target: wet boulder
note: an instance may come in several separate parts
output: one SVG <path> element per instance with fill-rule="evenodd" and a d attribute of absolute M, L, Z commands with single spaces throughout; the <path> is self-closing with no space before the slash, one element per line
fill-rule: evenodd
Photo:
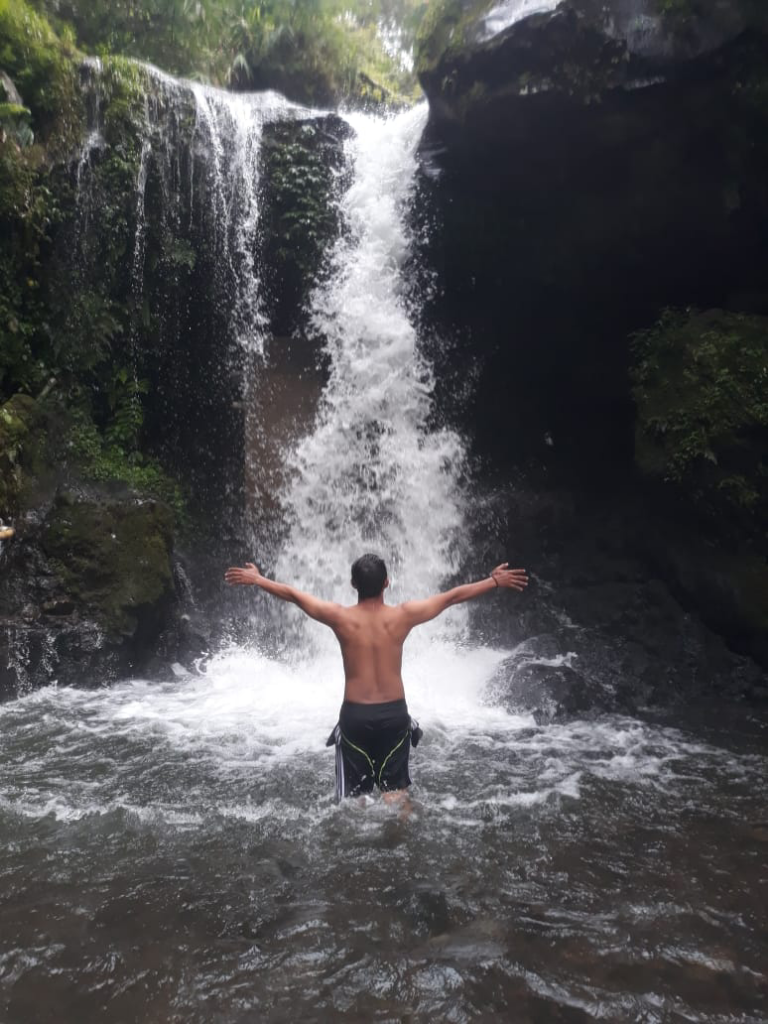
<path fill-rule="evenodd" d="M 324 254 L 341 229 L 340 214 L 336 201 L 339 191 L 339 180 L 345 168 L 344 143 L 353 132 L 349 124 L 334 113 L 309 119 L 283 118 L 265 125 L 262 146 L 263 176 L 262 197 L 264 208 L 264 256 L 268 314 L 275 335 L 287 335 L 305 324 L 307 298 L 320 273 Z"/>
<path fill-rule="evenodd" d="M 159 639 L 171 629 L 176 615 L 176 590 L 172 559 L 174 514 L 162 503 L 130 497 L 65 492 L 59 493 L 42 521 L 33 513 L 25 518 L 9 551 L 5 554 L 0 587 L 0 693 L 13 694 L 54 681 L 77 684 L 97 684 L 141 668 L 152 655 Z"/>
<path fill-rule="evenodd" d="M 533 0 L 443 0 L 433 6 L 422 28 L 416 64 L 435 119 L 473 126 L 473 130 L 515 115 L 515 105 L 557 95 L 577 104 L 599 104 L 610 91 L 632 91 L 675 77 L 690 62 L 714 53 L 752 26 L 765 26 L 765 14 L 751 0 L 727 0 L 704 6 L 688 0 Z"/>
<path fill-rule="evenodd" d="M 538 724 L 567 719 L 596 709 L 588 698 L 586 685 L 582 676 L 567 666 L 551 666 L 533 663 L 528 663 L 515 670 L 510 681 L 509 698 L 515 708 L 532 712 Z"/>
<path fill-rule="evenodd" d="M 605 702 L 580 672 L 573 667 L 576 657 L 574 652 L 562 652 L 560 639 L 555 636 L 546 634 L 533 637 L 523 643 L 499 666 L 489 686 L 489 692 L 505 706 L 515 713 L 527 712 L 532 714 L 538 723 L 557 721 L 606 708 Z"/>
<path fill-rule="evenodd" d="M 41 546 L 54 575 L 54 601 L 72 602 L 99 622 L 110 635 L 132 638 L 142 629 L 152 629 L 161 605 L 173 593 L 173 578 L 171 562 L 173 515 L 167 506 L 151 500 L 117 501 L 96 501 L 65 493 L 59 495 L 42 531 Z"/>
<path fill-rule="evenodd" d="M 12 519 L 18 510 L 22 492 L 33 483 L 35 474 L 39 469 L 41 450 L 44 443 L 44 420 L 38 404 L 29 395 L 17 394 L 0 407 L 0 521 Z"/>

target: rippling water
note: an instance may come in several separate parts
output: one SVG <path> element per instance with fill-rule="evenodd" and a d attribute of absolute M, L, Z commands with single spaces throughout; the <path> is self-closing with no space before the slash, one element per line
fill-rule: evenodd
<path fill-rule="evenodd" d="M 411 710 L 426 729 L 413 761 L 415 811 L 407 821 L 378 801 L 334 805 L 332 753 L 322 745 L 335 720 L 340 689 L 339 660 L 279 664 L 253 652 L 233 651 L 212 659 L 201 672 L 158 685 L 135 681 L 95 692 L 51 688 L 0 708 L 4 745 L 0 779 L 0 1020 L 14 1022 L 221 1022 L 285 1020 L 766 1020 L 768 990 L 765 923 L 768 839 L 764 800 L 768 763 L 759 753 L 726 750 L 689 732 L 616 716 L 544 726 L 487 701 L 484 688 L 505 652 L 456 650 L 438 641 L 419 650 L 406 665 Z"/>

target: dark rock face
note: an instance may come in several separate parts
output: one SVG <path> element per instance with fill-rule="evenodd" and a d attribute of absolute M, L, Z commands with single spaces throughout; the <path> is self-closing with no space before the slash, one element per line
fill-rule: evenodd
<path fill-rule="evenodd" d="M 434 227 L 427 257 L 437 272 L 438 292 L 434 313 L 443 335 L 453 327 L 462 337 L 449 363 L 465 357 L 468 369 L 480 354 L 483 362 L 476 402 L 467 419 L 477 421 L 483 448 L 502 455 L 533 455 L 581 469 L 586 462 L 598 469 L 605 458 L 631 466 L 635 415 L 627 380 L 629 332 L 651 325 L 666 305 L 768 311 L 768 203 L 763 185 L 768 164 L 768 104 L 760 98 L 768 80 L 768 40 L 755 32 L 732 38 L 746 17 L 738 4 L 717 5 L 730 16 L 699 23 L 696 47 L 689 40 L 689 24 L 663 67 L 643 68 L 629 87 L 634 50 L 641 48 L 630 31 L 648 4 L 563 4 L 551 12 L 520 19 L 483 42 L 477 42 L 489 5 L 457 5 L 464 21 L 421 74 L 432 112 L 423 151 L 427 173 L 417 215 Z M 519 84 L 534 60 L 547 88 Z M 613 54 L 607 64 L 620 79 L 599 78 L 603 47 Z M 678 40 L 672 26 L 656 17 L 661 34 L 652 38 Z M 566 70 L 574 82 L 555 80 L 558 67 Z M 584 46 L 585 38 L 601 40 L 596 51 Z"/>
<path fill-rule="evenodd" d="M 429 39 L 422 42 L 421 78 L 430 100 L 430 125 L 423 144 L 423 180 L 413 219 L 425 228 L 422 255 L 432 272 L 433 299 L 422 324 L 438 374 L 438 407 L 468 430 L 491 475 L 525 465 L 543 482 L 593 491 L 609 501 L 625 487 L 635 487 L 637 412 L 630 379 L 633 334 L 657 322 L 666 307 L 698 307 L 751 315 L 768 313 L 768 101 L 768 43 L 763 12 L 749 3 L 700 4 L 620 2 L 542 3 L 445 4 Z M 656 530 L 645 545 L 646 568 L 739 650 L 765 659 L 765 630 L 754 583 L 764 572 L 764 549 L 751 537 L 753 563 L 747 568 L 726 515 L 706 523 L 696 512 L 693 488 L 670 486 L 664 478 L 637 488 Z M 754 446 L 749 487 L 757 491 L 763 461 Z M 710 377 L 699 361 L 702 378 L 687 380 L 692 396 Z"/>
<path fill-rule="evenodd" d="M 514 119 L 515 100 L 553 94 L 597 104 L 612 90 L 633 90 L 676 77 L 686 63 L 719 50 L 750 26 L 765 20 L 751 0 L 723 0 L 698 13 L 697 5 L 657 0 L 502 0 L 499 4 L 486 0 L 446 0 L 437 6 L 422 35 L 416 66 L 436 120 L 471 125 L 475 131 L 499 125 L 507 113 Z"/>
<path fill-rule="evenodd" d="M 538 720 L 551 721 L 599 711 L 635 711 L 654 706 L 768 699 L 768 675 L 755 661 L 729 649 L 722 636 L 701 621 L 707 605 L 697 595 L 680 591 L 664 562 L 664 524 L 653 518 L 652 508 L 636 488 L 609 497 L 549 487 L 542 479 L 520 476 L 513 487 L 502 489 L 477 512 L 474 529 L 479 547 L 490 536 L 507 537 L 506 546 L 484 552 L 488 565 L 509 559 L 531 571 L 532 583 L 523 598 L 505 595 L 470 610 L 478 630 L 515 651 L 496 671 L 494 697 L 513 710 L 532 713 Z M 680 543 L 671 547 L 682 558 Z"/>
<path fill-rule="evenodd" d="M 434 225 L 426 260 L 435 268 L 439 287 L 433 313 L 441 329 L 461 336 L 449 363 L 464 357 L 466 368 L 483 359 L 476 402 L 466 419 L 476 421 L 483 447 L 502 455 L 536 455 L 580 469 L 588 462 L 597 472 L 605 458 L 631 466 L 634 437 L 634 413 L 628 379 L 629 333 L 652 324 L 666 305 L 734 306 L 753 312 L 768 311 L 768 208 L 763 187 L 768 155 L 764 143 L 768 113 L 754 107 L 724 68 L 712 68 L 700 79 L 617 94 L 592 107 L 561 97 L 535 97 L 515 102 L 513 120 L 485 132 L 474 121 L 464 131 L 433 121 L 424 145 L 428 171 L 417 214 Z M 744 61 L 768 69 L 768 47 L 741 42 L 721 58 L 737 65 Z"/>
<path fill-rule="evenodd" d="M 265 213 L 263 253 L 266 270 L 265 283 L 269 299 L 269 317 L 274 335 L 284 336 L 304 327 L 305 305 L 309 290 L 315 282 L 327 247 L 340 230 L 339 215 L 335 201 L 342 183 L 341 177 L 344 167 L 344 143 L 351 133 L 351 127 L 337 115 L 301 120 L 277 121 L 265 126 L 262 147 L 263 204 Z"/>
<path fill-rule="evenodd" d="M 22 692 L 28 685 L 56 681 L 83 685 L 145 667 L 162 634 L 170 629 L 176 619 L 176 591 L 172 558 L 173 517 L 169 509 L 155 502 L 94 493 L 87 494 L 60 493 L 40 523 L 34 513 L 21 520 L 16 537 L 2 556 L 0 583 L 0 695 Z"/>

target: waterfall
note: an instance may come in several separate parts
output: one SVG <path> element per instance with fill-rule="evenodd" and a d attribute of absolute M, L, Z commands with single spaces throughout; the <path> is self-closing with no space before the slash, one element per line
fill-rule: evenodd
<path fill-rule="evenodd" d="M 259 274 L 255 259 L 259 221 L 259 153 L 263 125 L 272 118 L 301 110 L 275 92 L 248 95 L 232 94 L 195 84 L 191 88 L 197 110 L 196 135 L 208 153 L 207 172 L 210 178 L 210 194 L 214 216 L 216 252 L 222 266 L 226 266 L 230 282 L 232 337 L 245 351 L 263 356 L 264 318 Z"/>
<path fill-rule="evenodd" d="M 427 117 L 426 104 L 389 118 L 349 113 L 338 204 L 339 235 L 327 255 L 308 300 L 309 342 L 323 350 L 328 375 L 315 415 L 289 436 L 270 439 L 281 391 L 272 392 L 261 248 L 263 188 L 262 147 L 265 126 L 274 120 L 309 119 L 319 116 L 270 92 L 240 96 L 199 84 L 178 81 L 151 66 L 139 65 L 145 92 L 135 143 L 135 176 L 130 210 L 133 233 L 127 269 L 132 322 L 129 339 L 136 377 L 148 376 L 162 404 L 155 427 L 161 427 L 170 457 L 209 464 L 199 479 L 218 475 L 226 494 L 220 514 L 237 523 L 238 509 L 246 508 L 246 521 L 238 527 L 255 561 L 265 556 L 276 577 L 347 604 L 355 599 L 349 583 L 351 561 L 367 550 L 380 553 L 389 567 L 391 602 L 428 595 L 444 587 L 457 572 L 464 549 L 462 478 L 465 456 L 462 439 L 434 414 L 432 369 L 421 353 L 403 274 L 412 253 L 408 224 L 418 165 L 417 150 Z M 85 78 L 90 119 L 76 177 L 82 216 L 91 215 L 91 232 L 99 229 L 93 182 L 109 145 L 108 67 L 90 61 Z M 289 650 L 324 647 L 315 629 L 306 630 L 294 608 L 272 608 L 268 630 L 255 628 L 264 640 L 273 625 L 289 623 Z M 455 609 L 422 634 L 460 639 L 465 623 L 465 609 Z M 272 501 L 277 528 L 263 514 L 264 501 Z M 174 268 L 188 261 L 195 269 L 183 279 Z M 188 416 L 191 395 L 200 415 Z"/>
<path fill-rule="evenodd" d="M 280 455 L 284 485 L 279 497 L 286 535 L 275 574 L 336 600 L 350 601 L 349 570 L 352 560 L 366 550 L 379 551 L 389 564 L 392 601 L 434 592 L 456 571 L 461 548 L 462 503 L 458 481 L 464 456 L 461 439 L 449 429 L 433 428 L 432 374 L 420 353 L 401 273 L 411 250 L 407 222 L 417 166 L 416 150 L 427 118 L 426 104 L 392 118 L 348 115 L 352 133 L 346 144 L 347 190 L 338 198 L 343 229 L 309 302 L 311 327 L 328 357 L 329 377 L 313 427 Z M 196 359 L 184 339 L 186 313 L 171 280 L 161 295 L 150 296 L 147 257 L 152 231 L 171 263 L 180 244 L 189 246 L 211 280 L 197 279 L 208 291 L 205 317 L 221 317 L 223 337 L 212 338 L 214 373 L 238 380 L 239 398 L 245 398 L 245 428 L 264 433 L 259 417 L 269 386 L 264 340 L 267 330 L 259 253 L 261 221 L 261 145 L 264 126 L 272 120 L 316 116 L 273 93 L 235 95 L 195 83 L 179 82 L 153 67 L 141 65 L 146 87 L 132 204 L 134 227 L 129 283 L 133 312 L 131 346 L 135 354 L 150 303 L 164 344 L 180 359 Z M 90 95 L 91 121 L 77 167 L 78 194 L 88 195 L 103 147 L 106 102 L 100 96 L 105 68 L 90 61 L 85 83 Z M 179 436 L 195 426 L 180 412 Z M 84 217 L 94 206 L 92 198 L 81 202 Z M 259 523 L 255 520 L 247 526 L 258 539 Z M 244 461 L 259 461 L 246 451 Z"/>
<path fill-rule="evenodd" d="M 393 602 L 434 592 L 456 570 L 462 521 L 462 505 L 458 477 L 464 454 L 461 439 L 449 429 L 429 429 L 432 406 L 432 375 L 419 350 L 416 332 L 409 316 L 401 273 L 410 248 L 406 219 L 416 168 L 416 150 L 427 116 L 425 105 L 390 119 L 349 116 L 354 134 L 347 144 L 352 181 L 340 204 L 347 230 L 331 253 L 331 274 L 312 296 L 312 322 L 324 339 L 331 373 L 314 429 L 288 457 L 290 481 L 283 499 L 291 529 L 276 570 L 277 576 L 344 603 L 353 601 L 349 581 L 351 561 L 366 551 L 378 552 L 388 564 Z"/>
<path fill-rule="evenodd" d="M 168 396 L 159 419 L 172 458 L 209 459 L 209 472 L 236 481 L 221 513 L 236 520 L 236 506 L 245 507 L 244 540 L 256 560 L 265 555 L 277 577 L 343 603 L 355 599 L 348 580 L 352 561 L 367 550 L 381 553 L 389 568 L 392 602 L 434 593 L 455 575 L 462 555 L 462 439 L 434 416 L 432 370 L 420 352 L 403 276 L 411 251 L 408 222 L 417 168 L 417 149 L 427 118 L 426 104 L 393 117 L 345 116 L 351 131 L 345 144 L 343 192 L 338 198 L 340 231 L 307 302 L 311 339 L 325 353 L 328 376 L 315 417 L 289 436 L 271 439 L 279 398 L 271 393 L 267 319 L 260 261 L 263 199 L 261 151 L 264 127 L 273 120 L 317 117 L 274 93 L 236 95 L 195 83 L 180 82 L 153 67 L 141 65 L 146 86 L 132 201 L 133 238 L 128 283 L 133 314 L 130 337 L 134 371 L 150 377 L 164 350 L 164 372 L 175 375 L 167 386 L 153 379 L 153 391 Z M 78 192 L 89 196 L 103 151 L 109 105 L 100 95 L 107 69 L 91 61 L 85 81 L 92 118 L 77 169 Z M 179 250 L 195 261 L 195 276 L 179 283 L 171 272 Z M 307 640 L 292 609 L 273 609 L 277 620 L 294 626 L 293 647 Z M 433 627 L 458 637 L 465 621 L 460 608 Z M 185 401 L 193 377 L 197 407 L 209 402 L 200 416 L 188 417 Z M 273 501 L 278 529 L 264 522 L 263 501 Z M 237 461 L 245 480 L 245 500 L 232 465 Z M 99 206 L 90 198 L 81 202 L 83 215 Z M 150 267 L 149 252 L 164 254 Z"/>
<path fill-rule="evenodd" d="M 312 120 L 316 113 L 293 104 L 274 92 L 242 95 L 176 79 L 149 65 L 118 66 L 89 60 L 82 70 L 88 120 L 83 145 L 73 168 L 77 215 L 72 240 L 72 271 L 80 294 L 97 296 L 109 314 L 116 310 L 126 347 L 114 346 L 115 370 L 128 369 L 137 382 L 145 378 L 150 383 L 143 405 L 145 433 L 153 439 L 153 452 L 184 478 L 200 503 L 229 531 L 242 532 L 244 478 L 253 483 L 244 434 L 252 427 L 243 411 L 256 384 L 263 395 L 265 387 L 265 345 L 268 329 L 261 265 L 263 184 L 262 171 L 264 127 L 276 122 Z"/>
<path fill-rule="evenodd" d="M 258 246 L 259 152 L 263 125 L 276 118 L 306 115 L 306 111 L 273 92 L 243 95 L 177 80 L 150 65 L 136 65 L 146 81 L 141 147 L 135 182 L 135 235 L 132 257 L 132 288 L 137 309 L 142 302 L 147 225 L 145 205 L 150 174 L 158 176 L 162 203 L 159 212 L 163 226 L 179 237 L 188 234 L 193 218 L 210 219 L 220 298 L 228 304 L 232 340 L 247 351 L 262 353 L 264 320 L 255 256 Z M 87 133 L 77 164 L 76 181 L 78 204 L 84 218 L 90 212 L 89 191 L 92 187 L 93 155 L 103 148 L 104 70 L 100 61 L 88 61 L 85 80 L 90 118 Z M 181 209 L 189 210 L 189 223 L 182 224 Z M 189 165 L 186 180 L 182 180 L 181 162 Z M 201 194 L 195 197 L 196 181 Z"/>

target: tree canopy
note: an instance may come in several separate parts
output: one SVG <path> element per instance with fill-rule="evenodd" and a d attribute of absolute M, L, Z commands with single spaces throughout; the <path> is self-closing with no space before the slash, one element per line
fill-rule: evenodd
<path fill-rule="evenodd" d="M 273 87 L 300 101 L 323 104 L 363 100 L 399 102 L 411 100 L 418 91 L 411 58 L 416 33 L 428 0 L 36 0 L 36 5 L 53 21 L 60 33 L 69 34 L 79 47 L 93 54 L 121 54 L 152 62 L 170 72 L 243 89 Z"/>

